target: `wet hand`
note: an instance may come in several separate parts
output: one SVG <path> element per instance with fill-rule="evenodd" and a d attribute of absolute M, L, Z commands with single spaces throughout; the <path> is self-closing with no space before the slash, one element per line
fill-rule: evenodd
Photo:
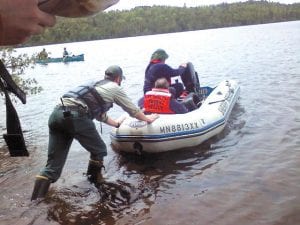
<path fill-rule="evenodd" d="M 159 115 L 155 113 L 154 114 L 148 115 L 147 114 L 148 121 L 146 122 L 150 123 L 154 122 L 158 117 L 159 119 Z"/>

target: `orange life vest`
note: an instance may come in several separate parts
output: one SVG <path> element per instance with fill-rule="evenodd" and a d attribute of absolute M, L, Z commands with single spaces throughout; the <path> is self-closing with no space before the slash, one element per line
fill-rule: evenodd
<path fill-rule="evenodd" d="M 174 114 L 174 112 L 170 107 L 171 94 L 168 89 L 163 89 L 153 88 L 152 90 L 147 92 L 144 97 L 144 104 L 145 112 L 153 113 L 168 114 Z"/>

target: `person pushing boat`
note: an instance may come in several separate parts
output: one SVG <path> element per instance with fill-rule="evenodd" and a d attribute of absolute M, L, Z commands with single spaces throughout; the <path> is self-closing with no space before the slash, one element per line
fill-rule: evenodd
<path fill-rule="evenodd" d="M 158 118 L 157 114 L 146 115 L 136 106 L 132 102 L 121 87 L 121 83 L 124 78 L 122 69 L 116 65 L 106 68 L 104 79 L 90 84 L 80 86 L 64 94 L 61 99 L 61 103 L 56 106 L 49 118 L 48 124 L 49 128 L 48 161 L 44 168 L 36 178 L 31 200 L 45 197 L 48 191 L 50 184 L 56 182 L 59 178 L 61 174 L 72 142 L 74 138 L 90 153 L 90 158 L 87 171 L 88 180 L 98 186 L 103 182 L 102 170 L 104 166 L 103 160 L 107 153 L 107 149 L 105 144 L 96 129 L 93 119 L 103 122 L 114 127 L 119 127 L 123 120 L 114 120 L 106 114 L 115 102 L 118 105 L 131 116 L 140 120 L 151 123 Z"/>

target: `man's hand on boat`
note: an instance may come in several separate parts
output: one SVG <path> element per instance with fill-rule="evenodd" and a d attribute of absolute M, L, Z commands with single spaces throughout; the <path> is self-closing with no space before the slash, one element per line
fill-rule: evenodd
<path fill-rule="evenodd" d="M 141 111 L 139 112 L 135 115 L 135 118 L 146 122 L 149 124 L 153 122 L 158 118 L 159 118 L 159 115 L 155 113 L 154 114 L 146 115 Z"/>
<path fill-rule="evenodd" d="M 155 113 L 154 114 L 146 115 L 141 111 L 135 115 L 135 118 L 140 120 L 143 121 L 147 122 L 149 124 L 153 122 L 158 118 L 159 118 L 159 115 Z M 123 121 L 127 118 L 123 116 L 115 120 L 109 117 L 108 116 L 105 122 L 103 121 L 105 123 L 116 128 L 119 128 L 123 122 Z M 101 117 L 97 117 L 99 118 L 95 118 L 99 121 L 101 121 Z"/>
<path fill-rule="evenodd" d="M 155 114 L 146 115 L 147 119 L 148 117 L 147 123 L 149 123 L 149 124 L 153 122 L 158 118 L 159 118 L 159 115 L 155 113 Z"/>

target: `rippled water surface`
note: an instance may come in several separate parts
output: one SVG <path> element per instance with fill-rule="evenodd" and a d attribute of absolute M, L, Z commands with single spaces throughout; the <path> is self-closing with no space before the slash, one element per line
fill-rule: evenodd
<path fill-rule="evenodd" d="M 0 224 L 7 225 L 15 224 L 30 225 L 47 224 L 82 225 L 111 224 L 184 225 L 280 224 L 299 225 L 300 217 L 300 74 L 300 21 L 292 22 L 219 29 L 98 41 L 46 46 L 47 51 L 51 51 L 53 57 L 60 56 L 64 46 L 74 54 L 85 53 L 85 61 L 66 64 L 51 64 L 27 70 L 25 77 L 36 78 L 45 91 L 35 96 L 28 96 L 28 104 L 16 104 L 30 153 L 29 158 L 10 158 L 5 149 L 0 152 L 0 186 L 1 190 L 0 203 Z M 34 177 L 46 162 L 48 136 L 47 119 L 63 92 L 81 83 L 103 77 L 104 71 L 110 64 L 119 64 L 123 69 L 127 78 L 122 84 L 135 103 L 142 93 L 144 70 L 151 54 L 156 48 L 164 48 L 170 55 L 168 62 L 173 67 L 190 60 L 200 76 L 201 85 L 213 86 L 225 79 L 237 79 L 241 86 L 241 96 L 230 117 L 228 124 L 223 132 L 198 147 L 161 154 L 145 156 L 121 155 L 111 150 L 109 135 L 110 127 L 104 124 L 102 136 L 108 147 L 108 155 L 105 159 L 106 174 L 108 184 L 99 190 L 89 183 L 84 175 L 86 171 L 89 157 L 87 152 L 75 141 L 72 146 L 61 179 L 51 186 L 49 194 L 43 202 L 30 202 Z M 0 130 L 5 133 L 5 108 L 1 99 L 0 122 Z M 21 52 L 33 53 L 40 51 L 42 46 L 17 50 Z M 113 117 L 118 117 L 123 112 L 116 106 L 108 113 Z M 0 138 L 0 146 L 5 145 Z"/>

